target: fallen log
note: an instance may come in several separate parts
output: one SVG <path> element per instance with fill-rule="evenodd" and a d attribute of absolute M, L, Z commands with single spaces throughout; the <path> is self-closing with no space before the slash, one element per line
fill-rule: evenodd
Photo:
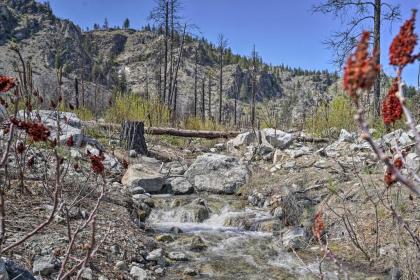
<path fill-rule="evenodd" d="M 235 137 L 242 132 L 236 131 L 213 131 L 193 130 L 179 129 L 175 128 L 161 127 L 145 127 L 144 129 L 146 134 L 155 135 L 168 135 L 182 137 L 198 138 L 213 139 L 224 138 L 226 139 Z M 82 124 L 88 127 L 97 127 L 105 129 L 121 129 L 121 125 L 117 124 L 109 123 L 100 123 L 92 121 L 86 121 Z M 326 143 L 328 143 L 330 139 L 302 136 L 295 136 L 294 139 L 298 142 Z"/>

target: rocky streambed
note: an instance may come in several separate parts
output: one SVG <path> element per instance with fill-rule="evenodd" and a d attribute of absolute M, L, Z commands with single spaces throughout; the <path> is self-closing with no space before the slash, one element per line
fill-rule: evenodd
<path fill-rule="evenodd" d="M 197 194 L 179 196 L 165 195 L 156 195 L 152 197 L 154 207 L 146 221 L 146 225 L 151 228 L 156 239 L 162 243 L 162 247 L 150 253 L 148 258 L 160 263 L 168 265 L 163 279 L 317 279 L 318 265 L 316 254 L 300 254 L 305 261 L 295 255 L 289 248 L 298 249 L 307 246 L 307 238 L 305 229 L 298 227 L 285 230 L 281 225 L 279 220 L 266 210 L 250 206 L 247 201 L 234 196 Z M 352 273 L 352 279 L 366 279 L 362 273 Z M 331 264 L 327 264 L 331 269 L 329 279 L 336 279 L 334 268 Z"/>

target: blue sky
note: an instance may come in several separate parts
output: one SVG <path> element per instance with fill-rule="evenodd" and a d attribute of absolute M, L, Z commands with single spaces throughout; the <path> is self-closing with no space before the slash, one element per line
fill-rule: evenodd
<path fill-rule="evenodd" d="M 185 20 L 198 26 L 202 35 L 211 41 L 216 42 L 218 33 L 223 33 L 227 38 L 230 46 L 235 53 L 250 55 L 254 43 L 264 61 L 276 65 L 282 64 L 309 69 L 328 69 L 332 71 L 336 70 L 335 66 L 331 64 L 331 52 L 322 43 L 331 33 L 342 28 L 342 22 L 332 15 L 312 14 L 311 6 L 318 3 L 322 0 L 183 0 L 183 15 Z M 138 28 L 147 24 L 147 16 L 156 3 L 152 0 L 50 0 L 51 7 L 56 15 L 61 18 L 67 18 L 73 21 L 84 29 L 87 27 L 92 28 L 94 23 L 102 24 L 107 17 L 110 26 L 121 26 L 125 18 L 129 18 L 133 28 Z M 383 51 L 382 56 L 382 61 L 387 63 L 387 50 L 393 36 L 398 32 L 401 22 L 397 22 L 392 27 L 386 24 L 383 28 L 381 47 Z M 403 19 L 408 18 L 412 8 L 420 9 L 420 0 L 388 0 L 389 3 L 397 3 L 401 5 Z M 406 69 L 405 78 L 409 84 L 417 85 L 418 62 Z M 417 15 L 417 33 L 420 33 L 420 15 Z M 383 63 L 386 73 L 392 73 L 393 69 Z"/>

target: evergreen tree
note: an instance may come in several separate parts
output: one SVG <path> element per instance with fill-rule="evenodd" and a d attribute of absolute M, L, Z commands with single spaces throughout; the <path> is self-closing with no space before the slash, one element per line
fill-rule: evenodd
<path fill-rule="evenodd" d="M 123 25 L 123 29 L 129 29 L 130 27 L 130 22 L 128 18 L 127 17 L 124 21 Z"/>

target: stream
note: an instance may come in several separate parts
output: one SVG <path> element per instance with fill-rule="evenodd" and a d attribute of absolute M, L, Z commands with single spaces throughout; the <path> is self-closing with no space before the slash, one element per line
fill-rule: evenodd
<path fill-rule="evenodd" d="M 166 254 L 170 254 L 174 259 L 166 271 L 164 279 L 267 279 L 317 279 L 318 265 L 314 257 L 310 262 L 301 260 L 283 246 L 271 214 L 267 211 L 249 206 L 246 201 L 234 196 L 218 195 L 200 195 L 179 196 L 161 195 L 153 196 L 155 207 L 152 211 L 147 221 L 148 225 L 155 230 L 156 234 L 160 234 L 161 241 L 166 241 L 164 247 Z M 199 274 L 192 276 L 185 276 L 186 268 L 195 271 Z M 332 274 L 327 279 L 338 279 Z"/>

